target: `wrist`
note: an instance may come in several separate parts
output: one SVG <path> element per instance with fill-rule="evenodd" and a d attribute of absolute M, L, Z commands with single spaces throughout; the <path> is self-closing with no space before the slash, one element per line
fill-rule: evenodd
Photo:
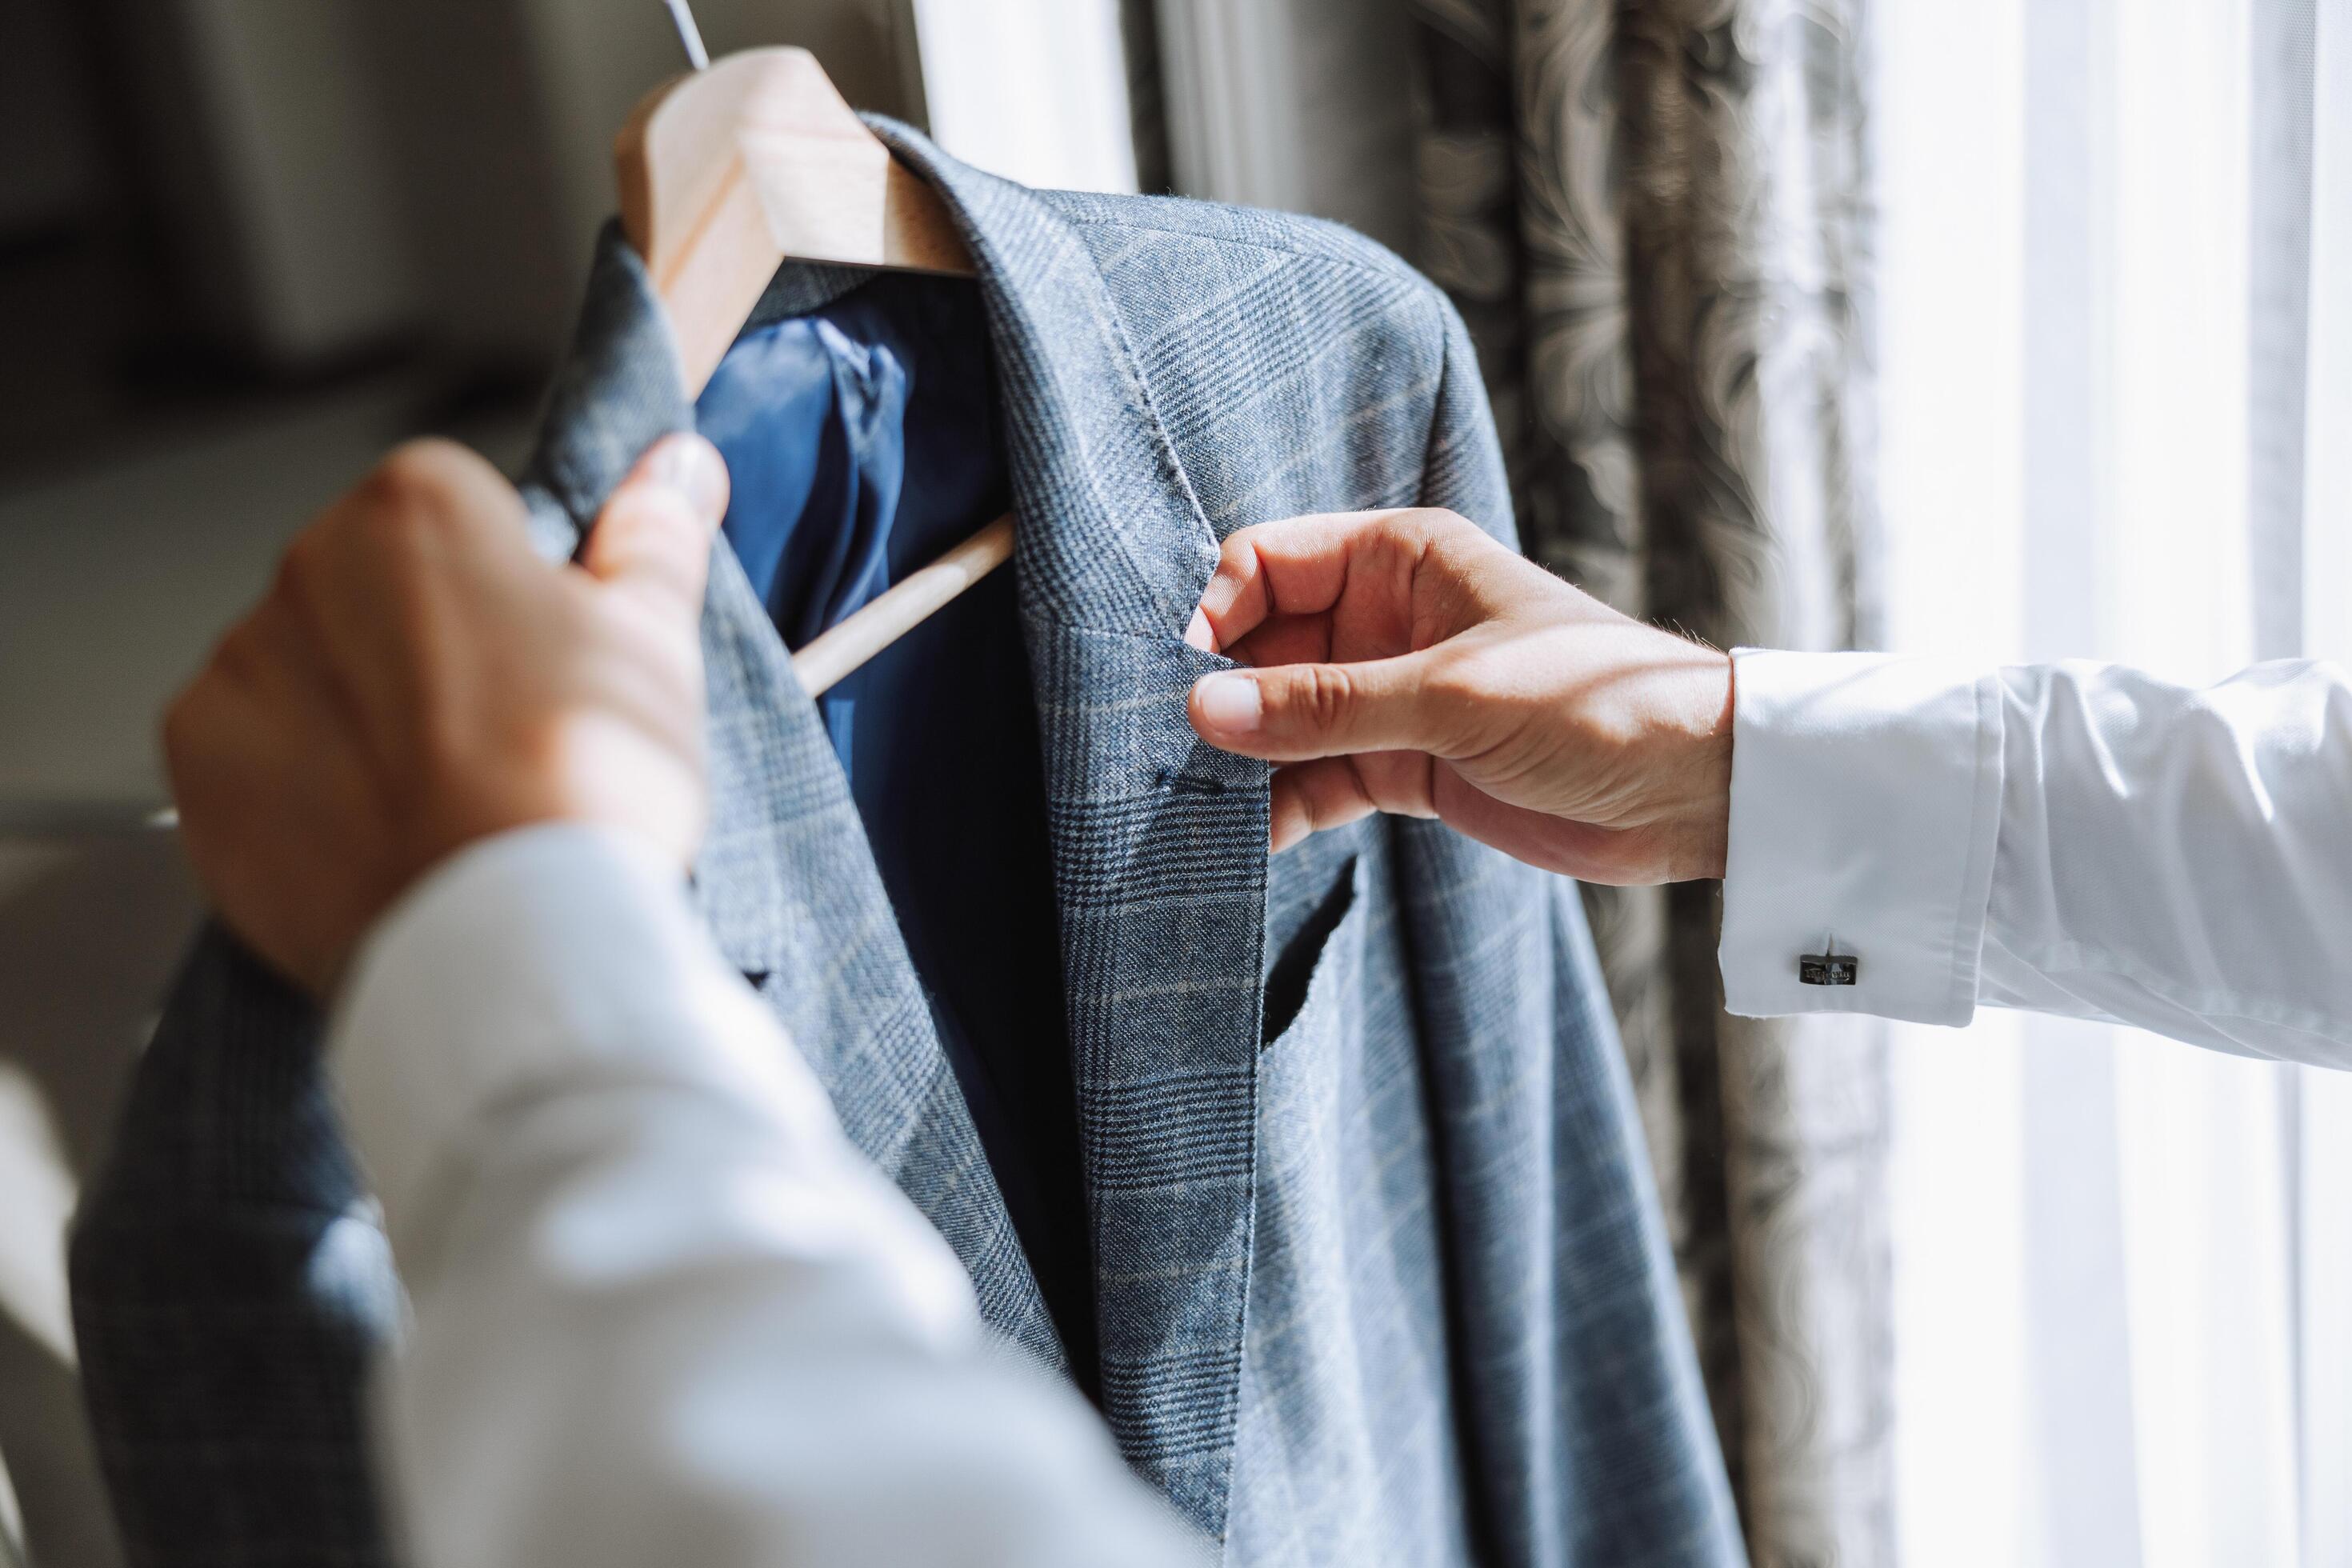
<path fill-rule="evenodd" d="M 1677 674 L 1662 754 L 1666 764 L 1658 773 L 1665 792 L 1658 815 L 1669 826 L 1668 880 L 1720 879 L 1727 865 L 1736 694 L 1733 662 L 1729 655 L 1695 644 L 1685 644 L 1688 655 Z"/>

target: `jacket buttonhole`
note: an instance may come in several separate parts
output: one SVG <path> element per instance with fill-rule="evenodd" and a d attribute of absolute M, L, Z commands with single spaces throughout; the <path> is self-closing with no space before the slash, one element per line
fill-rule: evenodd
<path fill-rule="evenodd" d="M 1178 792 L 1200 795 L 1223 795 L 1227 787 L 1222 780 L 1177 772 L 1161 774 L 1161 785 Z"/>

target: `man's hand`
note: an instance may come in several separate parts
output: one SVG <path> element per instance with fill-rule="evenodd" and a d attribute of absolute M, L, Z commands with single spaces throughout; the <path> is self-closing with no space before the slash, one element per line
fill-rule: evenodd
<path fill-rule="evenodd" d="M 1202 678 L 1190 696 L 1191 721 L 1202 738 L 1223 749 L 1283 763 L 1273 779 L 1274 848 L 1379 810 L 1438 819 L 1530 863 L 1593 881 L 1630 885 L 1723 874 L 1731 755 L 1731 668 L 1727 656 L 1625 617 L 1530 563 L 1451 511 L 1410 510 L 1297 518 L 1243 530 L 1227 541 L 1187 640 L 1255 668 Z"/>
<path fill-rule="evenodd" d="M 292 543 L 265 599 L 232 630 L 164 718 L 165 759 L 190 858 L 226 922 L 263 957 L 321 997 L 331 990 L 357 942 L 404 890 L 443 858 L 478 838 L 534 822 L 571 818 L 633 831 L 685 867 L 705 827 L 702 675 L 698 624 L 711 541 L 728 496 L 724 462 L 700 437 L 677 437 L 656 445 L 604 511 L 578 567 L 550 567 L 529 549 L 519 496 L 483 459 L 451 443 L 404 446 Z"/>

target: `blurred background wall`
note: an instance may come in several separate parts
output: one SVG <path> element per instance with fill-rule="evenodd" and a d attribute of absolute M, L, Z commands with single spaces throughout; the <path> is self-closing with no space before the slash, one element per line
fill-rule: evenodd
<path fill-rule="evenodd" d="M 10 153 L 0 166 L 0 239 L 8 247 L 0 311 L 39 331 L 38 353 L 9 358 L 11 459 L 129 433 L 131 413 L 194 401 L 218 412 L 222 387 L 324 375 L 364 361 L 430 359 L 443 374 L 535 374 L 561 337 L 587 240 L 610 206 L 609 139 L 635 100 L 681 63 L 662 7 L 641 0 L 14 0 L 0 16 L 0 130 Z M 898 0 L 703 0 L 700 21 L 715 51 L 755 42 L 797 42 L 819 50 L 846 94 L 864 107 L 909 112 Z M 58 374 L 73 378 L 74 396 L 58 395 Z"/>

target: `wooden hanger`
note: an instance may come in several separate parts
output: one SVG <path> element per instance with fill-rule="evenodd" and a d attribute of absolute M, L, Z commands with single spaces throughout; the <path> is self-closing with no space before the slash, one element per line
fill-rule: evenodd
<path fill-rule="evenodd" d="M 635 110 L 614 144 L 624 234 L 643 258 L 677 342 L 686 395 L 698 396 L 781 265 L 790 258 L 969 278 L 974 266 L 940 195 L 894 159 L 887 146 L 857 118 L 810 52 L 792 47 L 754 48 L 709 65 L 683 0 L 667 0 L 698 70 L 656 89 Z M 822 693 L 1010 557 L 1013 519 L 1007 513 L 795 652 L 794 669 L 812 696 Z"/>

